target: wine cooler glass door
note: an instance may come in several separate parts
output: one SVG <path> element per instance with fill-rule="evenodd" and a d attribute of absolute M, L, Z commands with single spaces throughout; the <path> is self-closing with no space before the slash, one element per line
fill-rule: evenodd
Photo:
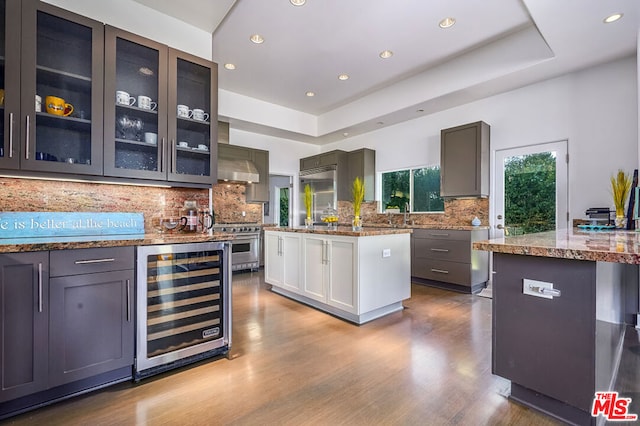
<path fill-rule="evenodd" d="M 138 255 L 139 272 L 138 281 L 138 312 L 137 371 L 145 370 L 219 348 L 229 348 L 230 314 L 229 291 L 228 243 L 205 243 L 168 246 L 140 247 Z"/>

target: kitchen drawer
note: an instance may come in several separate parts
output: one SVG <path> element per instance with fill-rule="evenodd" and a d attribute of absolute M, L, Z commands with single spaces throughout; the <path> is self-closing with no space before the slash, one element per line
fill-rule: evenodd
<path fill-rule="evenodd" d="M 463 230 L 453 230 L 431 229 L 413 229 L 413 237 L 417 239 L 431 239 L 446 240 L 471 241 L 471 231 Z"/>
<path fill-rule="evenodd" d="M 123 270 L 134 269 L 135 253 L 134 246 L 122 247 L 98 248 L 67 250 L 50 251 L 50 277 L 64 276 Z"/>
<path fill-rule="evenodd" d="M 443 240 L 419 238 L 414 239 L 415 260 L 419 262 L 423 259 L 435 259 L 452 261 L 466 263 L 471 263 L 471 243 L 467 241 L 451 240 Z"/>
<path fill-rule="evenodd" d="M 471 265 L 466 263 L 453 262 L 444 260 L 430 259 L 422 259 L 412 263 L 412 271 L 411 275 L 415 277 L 461 285 L 468 286 L 472 285 L 471 269 Z"/>

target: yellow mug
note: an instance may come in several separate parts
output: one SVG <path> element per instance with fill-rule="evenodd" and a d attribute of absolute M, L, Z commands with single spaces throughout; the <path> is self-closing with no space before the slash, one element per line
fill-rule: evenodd
<path fill-rule="evenodd" d="M 74 109 L 73 105 L 66 103 L 64 99 L 58 97 L 52 96 L 47 96 L 45 99 L 46 112 L 52 114 L 62 116 L 68 116 L 72 113 Z"/>
<path fill-rule="evenodd" d="M 5 94 L 5 93 L 4 89 L 0 89 L 0 106 L 4 106 Z"/>

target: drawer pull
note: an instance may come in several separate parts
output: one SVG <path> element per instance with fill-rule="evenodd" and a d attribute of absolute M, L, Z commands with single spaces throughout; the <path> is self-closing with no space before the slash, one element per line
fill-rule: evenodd
<path fill-rule="evenodd" d="M 437 273 L 447 274 L 450 272 L 446 270 L 436 269 L 432 268 L 431 271 Z"/>
<path fill-rule="evenodd" d="M 448 249 L 432 248 L 429 250 L 436 252 L 441 252 L 448 253 L 449 251 Z"/>
<path fill-rule="evenodd" d="M 451 234 L 445 233 L 430 233 L 431 236 L 442 237 L 447 237 Z"/>
<path fill-rule="evenodd" d="M 102 263 L 106 263 L 113 262 L 116 260 L 113 258 L 106 258 L 102 259 L 96 259 L 82 260 L 78 260 L 74 262 L 77 265 L 91 264 Z"/>

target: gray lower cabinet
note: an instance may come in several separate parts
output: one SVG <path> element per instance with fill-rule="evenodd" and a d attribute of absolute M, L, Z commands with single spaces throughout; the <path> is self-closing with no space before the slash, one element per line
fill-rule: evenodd
<path fill-rule="evenodd" d="M 48 327 L 49 323 L 48 282 L 48 267 L 49 259 L 48 252 L 34 252 L 30 253 L 15 253 L 0 255 L 0 380 L 1 384 L 0 395 L 0 403 L 44 390 L 48 387 Z"/>
<path fill-rule="evenodd" d="M 432 283 L 444 287 L 467 292 L 476 292 L 482 289 L 488 280 L 488 252 L 472 250 L 472 242 L 487 239 L 488 229 L 464 230 L 421 229 L 413 229 L 411 245 L 412 253 L 411 273 L 412 277 L 424 280 L 426 284 Z"/>
<path fill-rule="evenodd" d="M 107 383 L 131 377 L 134 355 L 134 247 L 103 248 L 8 254 L 0 254 L 0 305 L 1 365 L 0 418 L 8 413 Z M 26 401 L 15 400 L 26 396 Z"/>
<path fill-rule="evenodd" d="M 132 270 L 50 278 L 50 299 L 49 372 L 50 386 L 55 386 L 90 377 L 119 368 L 133 365 L 134 327 L 132 300 L 134 274 Z"/>

